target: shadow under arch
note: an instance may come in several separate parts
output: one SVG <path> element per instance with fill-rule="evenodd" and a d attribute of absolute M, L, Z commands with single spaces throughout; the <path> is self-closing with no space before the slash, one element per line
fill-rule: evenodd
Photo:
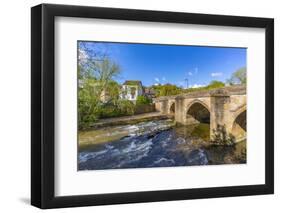
<path fill-rule="evenodd" d="M 169 110 L 169 114 L 175 114 L 175 102 L 173 102 L 170 106 Z"/>
<path fill-rule="evenodd" d="M 203 123 L 207 123 L 210 124 L 210 111 L 208 106 L 203 102 L 199 100 L 196 100 L 194 101 L 188 105 L 186 112 L 186 123 L 189 124 Z"/>
<path fill-rule="evenodd" d="M 234 137 L 238 140 L 244 139 L 246 138 L 247 126 L 247 113 L 246 106 L 242 106 L 235 114 L 234 119 L 232 126 L 232 130 L 231 130 Z"/>

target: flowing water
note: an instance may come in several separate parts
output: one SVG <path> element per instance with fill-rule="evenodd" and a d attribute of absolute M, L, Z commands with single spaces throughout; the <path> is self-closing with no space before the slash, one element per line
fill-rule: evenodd
<path fill-rule="evenodd" d="M 79 133 L 78 170 L 85 170 L 111 169 L 124 168 L 140 168 L 159 167 L 182 166 L 205 165 L 232 164 L 239 164 L 246 163 L 246 141 L 241 142 L 233 146 L 218 146 L 210 145 L 209 141 L 209 124 L 201 124 L 190 126 L 175 126 L 173 120 L 159 120 L 155 121 L 144 122 L 133 125 L 124 125 L 120 126 L 103 128 Z"/>

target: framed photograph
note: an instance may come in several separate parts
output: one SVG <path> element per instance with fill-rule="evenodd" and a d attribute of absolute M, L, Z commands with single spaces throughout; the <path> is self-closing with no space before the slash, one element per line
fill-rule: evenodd
<path fill-rule="evenodd" d="M 186 13 L 43 4 L 31 8 L 31 59 L 32 130 L 31 151 L 31 204 L 40 208 L 51 208 L 144 202 L 268 194 L 274 193 L 274 20 L 269 18 L 244 17 Z"/>

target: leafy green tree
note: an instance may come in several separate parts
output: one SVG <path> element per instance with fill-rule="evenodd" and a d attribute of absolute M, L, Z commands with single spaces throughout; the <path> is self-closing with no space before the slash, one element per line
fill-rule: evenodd
<path fill-rule="evenodd" d="M 151 100 L 145 96 L 138 96 L 136 101 L 136 105 L 144 105 L 152 103 L 151 102 Z"/>
<path fill-rule="evenodd" d="M 133 115 L 135 110 L 135 105 L 133 104 L 134 103 L 128 100 L 119 100 L 118 103 L 118 108 L 120 111 L 120 115 Z"/>
<path fill-rule="evenodd" d="M 101 107 L 100 101 L 98 96 L 94 95 L 95 91 L 95 80 L 91 79 L 85 79 L 83 83 L 83 87 L 80 87 L 78 93 L 79 100 L 78 101 L 78 114 L 79 128 L 81 129 L 89 127 L 91 123 L 95 122 L 99 117 L 99 114 Z"/>
<path fill-rule="evenodd" d="M 230 79 L 227 80 L 227 81 L 230 85 L 241 84 L 246 84 L 247 80 L 247 71 L 246 67 L 243 67 L 239 69 L 232 74 Z"/>
<path fill-rule="evenodd" d="M 215 80 L 211 81 L 207 86 L 204 86 L 196 88 L 189 88 L 184 90 L 185 93 L 199 91 L 206 91 L 214 89 L 219 88 L 225 87 L 225 83 L 224 83 L 220 81 Z"/>
<path fill-rule="evenodd" d="M 78 64 L 79 92 L 78 90 L 78 106 L 79 128 L 87 128 L 101 116 L 101 110 L 103 103 L 102 102 L 103 96 L 106 96 L 113 102 L 117 105 L 117 102 L 119 94 L 119 88 L 117 83 L 113 79 L 117 77 L 120 73 L 120 69 L 118 65 L 108 58 L 108 57 L 93 53 L 86 48 L 79 49 Z"/>
<path fill-rule="evenodd" d="M 120 72 L 120 68 L 116 63 L 111 61 L 109 58 L 105 58 L 105 59 L 96 63 L 95 70 L 93 73 L 94 78 L 100 83 L 102 89 L 106 89 L 106 88 L 111 80 L 119 76 Z"/>
<path fill-rule="evenodd" d="M 207 89 L 211 89 L 216 88 L 224 87 L 225 85 L 223 82 L 215 80 L 214 80 L 210 82 L 208 86 L 206 86 Z"/>
<path fill-rule="evenodd" d="M 163 96 L 168 96 L 175 95 L 179 94 L 183 92 L 182 88 L 175 86 L 177 85 L 170 84 L 166 84 L 164 85 L 154 85 L 153 88 L 156 92 L 156 96 L 158 97 Z"/>
<path fill-rule="evenodd" d="M 108 102 L 111 102 L 115 105 L 117 105 L 117 101 L 119 100 L 120 91 L 120 87 L 118 83 L 115 81 L 109 81 L 107 85 L 105 90 L 105 94 L 108 98 Z"/>

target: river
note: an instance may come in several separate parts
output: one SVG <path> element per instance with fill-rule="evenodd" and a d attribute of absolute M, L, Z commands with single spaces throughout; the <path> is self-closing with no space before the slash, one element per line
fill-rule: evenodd
<path fill-rule="evenodd" d="M 210 145 L 209 141 L 209 124 L 201 124 L 189 126 L 176 126 L 171 119 L 145 122 L 132 125 L 126 125 L 111 127 L 107 127 L 94 130 L 79 132 L 78 170 L 94 170 L 107 169 L 130 168 L 141 168 L 160 167 L 181 166 L 208 165 L 231 164 L 241 164 L 246 163 L 246 141 L 240 142 L 233 146 L 218 146 Z"/>

